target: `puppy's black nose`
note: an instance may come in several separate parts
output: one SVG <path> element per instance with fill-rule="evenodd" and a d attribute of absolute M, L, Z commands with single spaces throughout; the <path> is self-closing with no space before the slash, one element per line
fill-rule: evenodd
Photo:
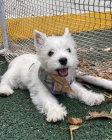
<path fill-rule="evenodd" d="M 60 64 L 64 65 L 64 67 L 67 63 L 67 58 L 64 57 L 59 59 Z"/>

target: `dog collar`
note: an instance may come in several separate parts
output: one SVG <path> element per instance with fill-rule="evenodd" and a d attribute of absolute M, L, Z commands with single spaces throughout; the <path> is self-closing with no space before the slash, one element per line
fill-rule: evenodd
<path fill-rule="evenodd" d="M 63 91 L 58 91 L 58 93 L 55 89 L 55 87 L 54 83 L 51 78 L 50 74 L 46 71 L 45 70 L 45 69 L 41 68 L 43 67 L 40 67 L 38 72 L 38 76 L 40 80 L 52 94 L 58 94 L 62 92 Z M 74 76 L 69 82 L 70 85 L 74 82 L 75 78 L 75 74 Z"/>

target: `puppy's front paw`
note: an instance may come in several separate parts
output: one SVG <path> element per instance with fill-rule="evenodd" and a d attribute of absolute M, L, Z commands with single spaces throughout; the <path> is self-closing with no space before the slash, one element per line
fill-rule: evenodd
<path fill-rule="evenodd" d="M 50 108 L 47 114 L 47 119 L 45 119 L 49 122 L 54 122 L 62 120 L 64 120 L 64 118 L 67 114 L 66 108 L 62 106 L 57 106 L 59 107 Z"/>
<path fill-rule="evenodd" d="M 0 95 L 4 96 L 8 96 L 12 94 L 14 91 L 7 85 L 4 85 L 0 86 Z"/>
<path fill-rule="evenodd" d="M 98 105 L 102 103 L 105 99 L 105 97 L 101 94 L 97 94 L 95 93 L 89 96 L 90 97 L 85 98 L 84 102 L 88 105 L 93 106 L 94 105 Z"/>

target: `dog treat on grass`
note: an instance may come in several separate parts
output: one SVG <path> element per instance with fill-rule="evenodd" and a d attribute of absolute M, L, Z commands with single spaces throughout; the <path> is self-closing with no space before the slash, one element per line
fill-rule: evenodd
<path fill-rule="evenodd" d="M 51 78 L 54 83 L 55 87 L 55 90 L 58 91 L 66 92 L 70 92 L 74 93 L 74 92 L 71 88 L 69 83 L 68 82 L 65 78 L 64 76 L 55 75 L 51 75 Z"/>

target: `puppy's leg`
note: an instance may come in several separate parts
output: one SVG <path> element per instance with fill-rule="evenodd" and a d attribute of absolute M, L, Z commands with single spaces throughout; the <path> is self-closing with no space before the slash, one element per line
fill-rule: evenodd
<path fill-rule="evenodd" d="M 5 74 L 1 77 L 0 90 L 0 95 L 4 95 L 8 96 L 14 92 L 13 89 L 15 84 L 16 87 L 16 82 L 14 82 L 15 72 L 15 68 L 11 68 L 7 70 Z"/>
<path fill-rule="evenodd" d="M 89 76 L 91 75 L 85 75 L 81 72 L 77 71 L 77 77 L 83 80 L 84 81 L 97 86 L 107 89 L 112 90 L 112 81 L 107 80 L 99 77 Z"/>
<path fill-rule="evenodd" d="M 29 84 L 30 95 L 32 99 L 33 104 L 35 105 L 38 110 L 40 110 L 40 112 L 45 114 L 47 117 L 46 121 L 47 120 L 49 122 L 53 121 L 54 122 L 61 120 L 65 119 L 64 118 L 65 115 L 66 117 L 67 113 L 66 109 L 63 105 L 62 107 L 62 104 L 59 104 L 55 97 L 46 89 L 42 83 L 38 81 L 38 83 L 34 84 L 30 83 L 32 84 Z"/>
<path fill-rule="evenodd" d="M 76 82 L 74 82 L 71 86 L 72 90 L 76 93 L 68 93 L 68 96 L 72 98 L 78 98 L 79 100 L 84 102 L 88 105 L 93 106 L 93 105 L 97 105 L 101 104 L 101 101 L 102 103 L 105 99 L 103 95 L 102 94 L 98 94 L 93 92 L 86 89 L 80 84 Z"/>

